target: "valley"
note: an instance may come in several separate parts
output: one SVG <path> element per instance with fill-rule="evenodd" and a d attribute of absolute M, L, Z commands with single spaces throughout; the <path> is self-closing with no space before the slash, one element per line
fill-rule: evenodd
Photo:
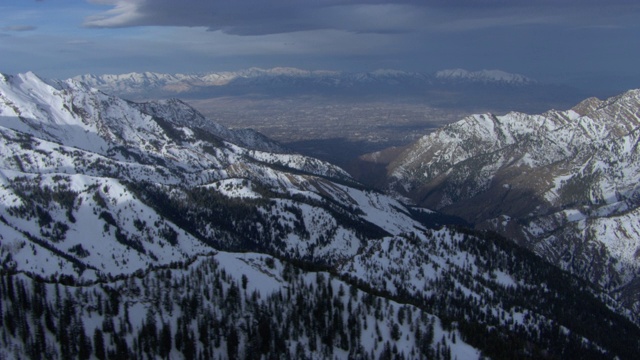
<path fill-rule="evenodd" d="M 457 120 L 469 114 L 462 110 L 435 108 L 419 103 L 383 100 L 373 100 L 369 102 L 352 103 L 347 100 L 339 101 L 316 97 L 294 97 L 282 99 L 230 98 L 186 100 L 204 115 L 230 128 L 251 128 L 264 134 L 297 152 L 329 161 L 342 166 L 362 155 L 390 147 L 407 145 L 425 134 L 439 127 Z"/>
<path fill-rule="evenodd" d="M 108 93 L 135 101 L 144 101 L 177 97 L 187 102 L 207 117 L 231 129 L 254 129 L 300 153 L 326 160 L 347 168 L 354 165 L 360 155 L 391 147 L 408 145 L 426 133 L 471 114 L 490 112 L 501 114 L 513 111 L 543 112 L 551 108 L 560 109 L 570 108 L 585 97 L 582 91 L 568 86 L 542 83 L 524 76 L 496 70 L 487 70 L 472 72 L 461 69 L 444 70 L 433 73 L 420 73 L 381 69 L 369 72 L 310 71 L 294 68 L 253 68 L 234 72 L 217 72 L 201 74 L 166 74 L 149 72 L 98 76 L 87 74 L 73 78 Z"/>

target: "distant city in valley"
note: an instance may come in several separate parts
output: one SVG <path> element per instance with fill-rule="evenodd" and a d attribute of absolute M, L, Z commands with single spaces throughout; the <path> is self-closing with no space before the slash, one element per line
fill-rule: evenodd
<path fill-rule="evenodd" d="M 139 73 L 104 75 L 84 75 L 73 78 L 105 91 L 138 101 L 147 99 L 179 97 L 189 103 L 209 118 L 233 129 L 252 128 L 301 153 L 333 162 L 347 167 L 361 155 L 390 147 L 405 146 L 442 125 L 456 121 L 472 113 L 492 112 L 498 114 L 514 111 L 539 113 L 552 109 L 568 109 L 584 98 L 583 92 L 573 87 L 542 83 L 524 76 L 497 70 L 469 71 L 461 69 L 444 70 L 428 74 L 389 70 L 357 73 L 283 68 L 262 69 L 253 68 L 234 72 L 217 72 L 194 75 L 182 74 Z"/>
<path fill-rule="evenodd" d="M 446 109 L 439 109 L 420 104 L 383 101 L 364 102 L 353 104 L 341 102 L 330 103 L 322 99 L 291 99 L 287 100 L 277 99 L 270 100 L 222 98 L 223 99 L 189 100 L 190 104 L 207 116 L 231 128 L 251 128 L 268 136 L 299 152 L 344 165 L 348 161 L 367 153 L 394 146 L 403 146 L 445 124 L 461 119 L 467 114 L 464 110 Z"/>

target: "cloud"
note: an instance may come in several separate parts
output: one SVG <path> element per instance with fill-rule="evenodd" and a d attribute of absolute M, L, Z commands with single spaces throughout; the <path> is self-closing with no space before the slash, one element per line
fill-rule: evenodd
<path fill-rule="evenodd" d="M 600 0 L 417 0 L 317 0 L 311 1 L 293 0 L 88 0 L 95 4 L 111 6 L 110 10 L 85 18 L 84 26 L 109 28 L 141 26 L 161 26 L 204 27 L 210 30 L 239 35 L 263 35 L 303 31 L 332 29 L 361 33 L 378 33 L 387 34 L 417 31 L 467 31 L 483 28 L 552 23 L 557 24 L 567 21 L 575 22 L 574 26 L 586 25 L 604 10 L 610 12 L 628 13 L 630 9 L 637 15 L 639 8 L 636 0 L 610 0 L 604 7 Z M 603 22 L 600 26 L 612 25 L 598 16 L 595 21 Z"/>
<path fill-rule="evenodd" d="M 292 0 L 185 0 L 180 1 L 170 0 L 90 0 L 94 3 L 104 5 L 111 5 L 111 9 L 102 13 L 86 18 L 84 25 L 90 27 L 168 26 L 205 27 L 212 31 L 220 30 L 226 33 L 241 35 L 262 35 L 331 28 L 326 19 L 326 9 L 350 3 L 343 0 L 323 0 L 311 2 Z M 319 10 L 325 10 L 321 17 Z M 360 1 L 354 1 L 354 5 Z"/>
<path fill-rule="evenodd" d="M 32 31 L 38 28 L 36 26 L 26 25 L 15 25 L 13 26 L 7 26 L 2 28 L 2 30 L 7 31 L 21 32 L 28 31 Z"/>

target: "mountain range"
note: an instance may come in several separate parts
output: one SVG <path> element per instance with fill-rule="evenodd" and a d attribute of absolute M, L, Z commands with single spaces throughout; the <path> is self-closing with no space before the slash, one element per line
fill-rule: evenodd
<path fill-rule="evenodd" d="M 318 96 L 343 101 L 366 101 L 374 99 L 390 99 L 419 102 L 440 107 L 456 107 L 507 110 L 504 103 L 521 111 L 547 109 L 551 106 L 562 107 L 576 102 L 584 97 L 580 91 L 569 86 L 543 83 L 521 75 L 498 70 L 469 71 L 462 69 L 451 69 L 430 73 L 423 73 L 384 69 L 368 72 L 345 72 L 322 70 L 308 70 L 280 67 L 268 69 L 254 68 L 232 72 L 215 72 L 200 74 L 167 74 L 150 72 L 102 75 L 87 74 L 74 77 L 74 79 L 108 93 L 136 100 L 178 97 L 185 99 L 201 99 L 230 96 L 241 96 L 275 98 L 297 96 Z"/>
<path fill-rule="evenodd" d="M 138 73 L 98 75 L 88 74 L 74 77 L 74 79 L 101 90 L 117 92 L 121 94 L 134 94 L 155 89 L 178 93 L 189 92 L 200 87 L 222 87 L 240 84 L 245 86 L 264 84 L 298 85 L 299 86 L 311 84 L 335 88 L 359 86 L 363 84 L 373 84 L 396 85 L 403 83 L 426 84 L 440 81 L 444 82 L 451 81 L 478 83 L 506 84 L 520 86 L 538 83 L 522 75 L 509 73 L 498 70 L 485 70 L 473 72 L 462 69 L 443 70 L 432 74 L 426 74 L 386 69 L 382 69 L 365 73 L 355 73 L 321 70 L 305 70 L 294 68 L 279 67 L 270 69 L 254 68 L 232 72 L 214 72 L 202 74 L 167 74 L 150 72 Z"/>
<path fill-rule="evenodd" d="M 387 189 L 409 197 L 418 204 L 461 217 L 479 228 L 496 231 L 514 240 L 556 265 L 601 286 L 622 299 L 631 309 L 640 309 L 637 294 L 638 257 L 640 253 L 639 207 L 640 203 L 640 159 L 638 150 L 640 118 L 640 90 L 632 90 L 604 101 L 589 97 L 568 111 L 550 111 L 537 115 L 513 112 L 500 116 L 489 113 L 470 116 L 434 131 L 403 150 L 365 156 L 369 161 L 386 163 Z"/>
<path fill-rule="evenodd" d="M 335 165 L 287 151 L 274 142 L 250 130 L 232 131 L 204 117 L 178 99 L 135 103 L 105 93 L 77 80 L 49 81 L 30 73 L 0 76 L 0 345 L 8 358 L 266 358 L 270 356 L 300 358 L 563 358 L 634 358 L 640 349 L 640 328 L 635 310 L 595 284 L 552 265 L 533 253 L 492 232 L 461 227 L 461 219 L 407 203 L 363 185 Z M 394 189 L 413 190 L 409 166 L 397 167 Z M 610 214 L 616 214 L 622 203 L 606 198 Z M 625 123 L 611 130 L 624 133 Z M 613 140 L 602 145 L 618 146 Z"/>

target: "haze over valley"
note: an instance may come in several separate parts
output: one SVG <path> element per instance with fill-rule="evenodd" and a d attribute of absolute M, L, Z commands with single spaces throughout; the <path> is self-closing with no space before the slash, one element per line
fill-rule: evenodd
<path fill-rule="evenodd" d="M 83 75 L 74 78 L 102 90 L 133 100 L 179 97 L 191 104 L 206 116 L 232 128 L 252 128 L 302 153 L 347 166 L 361 155 L 389 147 L 404 146 L 439 127 L 478 112 L 504 113 L 511 111 L 543 112 L 551 108 L 568 109 L 581 100 L 583 92 L 572 87 L 541 83 L 521 75 L 497 70 L 487 70 L 472 72 L 461 69 L 443 70 L 430 74 L 388 70 L 360 73 L 284 68 L 263 69 L 254 68 L 235 72 L 208 73 L 197 75 L 145 73 L 136 73 L 113 75 Z"/>

